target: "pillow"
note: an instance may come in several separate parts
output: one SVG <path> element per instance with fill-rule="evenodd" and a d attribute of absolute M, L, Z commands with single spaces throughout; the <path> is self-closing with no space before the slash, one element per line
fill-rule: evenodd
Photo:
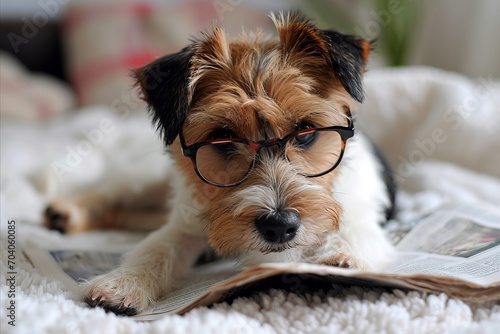
<path fill-rule="evenodd" d="M 28 121 L 35 121 L 48 118 L 69 111 L 74 107 L 75 101 L 74 95 L 69 86 L 53 77 L 39 73 L 31 73 L 15 58 L 4 52 L 0 52 L 0 114 L 2 118 L 7 118 Z"/>
<path fill-rule="evenodd" d="M 70 6 L 65 17 L 65 41 L 70 79 L 76 90 L 81 105 L 104 104 L 123 112 L 136 109 L 142 104 L 135 90 L 131 90 L 134 81 L 130 75 L 130 69 L 139 67 L 165 54 L 176 52 L 189 43 L 191 36 L 199 36 L 199 31 L 210 28 L 214 19 L 229 32 L 233 33 L 241 31 L 242 26 L 253 27 L 265 27 L 270 24 L 266 11 L 249 8 L 238 2 L 231 6 L 232 1 L 190 1 L 169 5 L 134 3 L 90 4 L 78 3 Z"/>

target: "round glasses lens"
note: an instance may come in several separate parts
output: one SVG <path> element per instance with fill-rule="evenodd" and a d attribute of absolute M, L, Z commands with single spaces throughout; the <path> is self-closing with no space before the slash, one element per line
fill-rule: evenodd
<path fill-rule="evenodd" d="M 196 163 L 198 171 L 206 180 L 213 183 L 223 185 L 231 185 L 242 181 L 247 175 L 253 164 L 255 155 L 252 149 L 247 144 L 234 142 L 222 142 L 214 144 L 208 144 L 199 148 L 196 155 Z"/>
<path fill-rule="evenodd" d="M 291 164 L 293 164 L 299 173 L 308 176 L 314 176 L 328 171 L 336 165 L 341 156 L 343 144 L 342 139 L 339 133 L 335 131 L 327 131 L 317 130 L 312 132 L 306 133 L 295 137 L 288 141 L 286 148 L 286 154 Z"/>

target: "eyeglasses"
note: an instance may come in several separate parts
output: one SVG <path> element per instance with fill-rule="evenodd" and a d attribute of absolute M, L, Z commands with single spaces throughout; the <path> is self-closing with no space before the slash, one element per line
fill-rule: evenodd
<path fill-rule="evenodd" d="M 286 159 L 292 164 L 299 174 L 308 177 L 318 177 L 329 173 L 338 166 L 343 156 L 347 140 L 354 135 L 354 127 L 333 126 L 318 128 L 309 128 L 293 132 L 280 139 L 278 138 L 255 142 L 241 138 L 225 138 L 200 142 L 187 146 L 181 132 L 180 138 L 183 155 L 191 159 L 197 175 L 204 181 L 210 184 L 221 187 L 229 187 L 239 185 L 249 176 L 255 165 L 261 149 L 277 146 L 284 151 Z"/>

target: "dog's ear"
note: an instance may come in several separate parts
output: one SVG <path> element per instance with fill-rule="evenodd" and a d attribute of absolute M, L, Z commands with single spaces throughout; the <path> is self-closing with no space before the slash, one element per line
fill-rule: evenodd
<path fill-rule="evenodd" d="M 316 75 L 320 75 L 325 66 L 332 70 L 344 88 L 355 100 L 362 102 L 364 97 L 362 78 L 371 48 L 371 43 L 358 37 L 327 30 L 320 30 L 308 20 L 298 13 L 288 13 L 276 17 L 271 13 L 271 17 L 277 29 L 282 47 L 284 59 L 298 64 Z"/>
<path fill-rule="evenodd" d="M 190 64 L 191 58 L 194 52 L 188 47 L 177 53 L 164 56 L 140 68 L 133 71 L 135 77 L 142 93 L 142 98 L 148 103 L 148 107 L 153 119 L 153 122 L 156 126 L 166 145 L 170 145 L 175 139 L 180 131 L 188 110 L 191 98 L 189 90 Z"/>
<path fill-rule="evenodd" d="M 367 41 L 355 36 L 343 34 L 335 31 L 324 30 L 320 32 L 329 45 L 329 53 L 331 64 L 340 81 L 348 93 L 355 98 L 358 102 L 362 102 L 364 98 L 362 79 L 372 46 L 371 42 Z"/>

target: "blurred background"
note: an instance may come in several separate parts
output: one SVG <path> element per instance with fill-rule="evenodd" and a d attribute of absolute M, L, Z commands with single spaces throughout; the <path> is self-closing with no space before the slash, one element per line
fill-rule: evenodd
<path fill-rule="evenodd" d="M 1 114 L 18 118 L 33 119 L 43 118 L 81 106 L 100 104 L 118 108 L 125 103 L 123 99 L 131 99 L 129 69 L 143 64 L 165 53 L 174 52 L 187 44 L 189 38 L 210 27 L 214 20 L 226 28 L 232 36 L 236 36 L 243 26 L 251 29 L 258 27 L 272 33 L 270 21 L 267 16 L 269 11 L 299 9 L 323 28 L 328 28 L 359 35 L 369 39 L 378 39 L 378 45 L 368 68 L 413 65 L 426 65 L 460 73 L 472 78 L 492 76 L 497 79 L 500 75 L 500 19 L 500 0 L 419 0 L 308 0 L 200 0 L 186 1 L 168 0 L 158 1 L 12 0 L 0 0 L 0 42 Z M 34 101 L 26 101 L 27 96 Z"/>
<path fill-rule="evenodd" d="M 165 179 L 168 163 L 163 147 L 154 132 L 130 75 L 130 69 L 139 67 L 164 54 L 178 51 L 216 21 L 234 38 L 245 28 L 275 33 L 268 15 L 270 11 L 298 9 L 324 29 L 334 29 L 378 41 L 369 63 L 365 82 L 367 102 L 359 108 L 372 111 L 361 113 L 358 124 L 381 148 L 402 181 L 415 174 L 418 179 L 418 167 L 427 159 L 439 159 L 498 176 L 498 154 L 488 154 L 500 151 L 498 100 L 500 69 L 500 0 L 216 0 L 151 0 L 147 1 L 97 0 L 0 0 L 0 153 L 0 216 L 21 218 L 38 223 L 48 199 L 89 189 L 104 188 L 103 193 L 113 190 L 126 192 L 124 187 L 134 192 Z M 422 150 L 422 143 L 428 143 L 436 129 L 445 131 L 447 141 Z M 375 69 L 405 67 L 399 71 L 379 71 Z M 412 68 L 421 65 L 439 69 Z M 419 182 L 427 187 L 435 182 Z"/>

